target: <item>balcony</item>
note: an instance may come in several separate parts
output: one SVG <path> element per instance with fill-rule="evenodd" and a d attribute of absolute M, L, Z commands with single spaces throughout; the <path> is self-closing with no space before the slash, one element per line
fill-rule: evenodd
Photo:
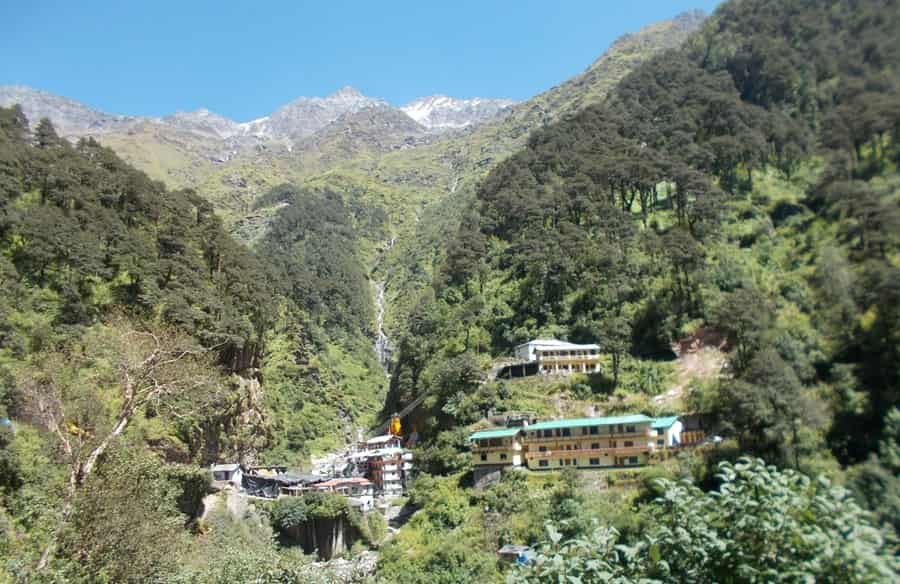
<path fill-rule="evenodd" d="M 522 448 L 521 444 L 514 444 L 516 445 L 483 447 L 479 446 L 473 446 L 472 451 L 476 453 L 508 452 L 511 451 L 520 451 Z"/>
<path fill-rule="evenodd" d="M 563 450 L 531 451 L 526 454 L 527 459 L 541 459 L 568 458 L 597 455 L 616 455 L 621 456 L 642 454 L 649 453 L 650 449 L 649 445 L 639 446 L 591 449 Z"/>
<path fill-rule="evenodd" d="M 568 436 L 534 437 L 528 436 L 526 442 L 530 444 L 533 443 L 546 443 L 556 441 L 593 440 L 614 438 L 615 439 L 649 439 L 652 437 L 649 431 L 622 432 L 622 433 L 617 432 L 613 433 L 602 432 L 597 434 L 580 434 L 580 427 L 578 432 Z"/>
<path fill-rule="evenodd" d="M 599 362 L 599 355 L 590 355 L 586 354 L 582 355 L 573 354 L 569 355 L 549 355 L 541 354 L 537 356 L 537 361 L 545 363 L 554 362 L 569 362 L 573 361 L 584 362 Z"/>

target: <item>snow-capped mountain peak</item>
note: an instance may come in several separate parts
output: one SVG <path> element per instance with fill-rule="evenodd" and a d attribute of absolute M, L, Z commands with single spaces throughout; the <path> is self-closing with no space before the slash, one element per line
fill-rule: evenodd
<path fill-rule="evenodd" d="M 514 104 L 514 101 L 506 99 L 492 99 L 482 98 L 460 99 L 438 94 L 417 99 L 400 108 L 403 112 L 422 125 L 432 130 L 446 130 L 463 128 L 467 126 L 484 122 L 496 116 L 506 108 Z"/>

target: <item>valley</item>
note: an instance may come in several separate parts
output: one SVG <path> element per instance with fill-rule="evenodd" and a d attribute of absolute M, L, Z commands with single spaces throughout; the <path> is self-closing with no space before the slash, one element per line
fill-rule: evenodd
<path fill-rule="evenodd" d="M 154 117 L 113 114 L 24 85 L 0 85 L 0 584 L 26 582 L 368 582 L 410 584 L 472 582 L 887 582 L 896 580 L 900 474 L 900 239 L 900 45 L 898 0 L 724 0 L 711 16 L 694 10 L 623 35 L 581 73 L 527 100 L 433 94 L 397 105 L 346 86 L 324 97 L 299 97 L 260 117 L 240 122 L 203 109 Z"/>

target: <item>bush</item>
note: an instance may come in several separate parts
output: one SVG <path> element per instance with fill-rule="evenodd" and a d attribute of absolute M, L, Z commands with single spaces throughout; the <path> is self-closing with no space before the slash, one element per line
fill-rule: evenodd
<path fill-rule="evenodd" d="M 533 565 L 519 569 L 510 579 L 515 582 L 575 581 L 587 583 L 626 582 L 646 579 L 668 582 L 732 582 L 811 581 L 859 583 L 896 581 L 896 563 L 882 533 L 870 524 L 867 514 L 851 499 L 847 490 L 832 487 L 826 479 L 813 480 L 792 470 L 780 471 L 757 459 L 742 459 L 738 464 L 722 463 L 719 468 L 720 489 L 706 494 L 686 481 L 659 480 L 662 495 L 643 508 L 648 520 L 641 534 L 626 542 L 615 529 L 597 526 L 585 535 L 568 539 L 554 525 L 548 525 L 546 538 Z"/>

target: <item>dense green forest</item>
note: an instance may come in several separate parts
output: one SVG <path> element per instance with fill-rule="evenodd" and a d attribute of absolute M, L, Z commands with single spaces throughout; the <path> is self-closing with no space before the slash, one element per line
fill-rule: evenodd
<path fill-rule="evenodd" d="M 830 504 L 856 517 L 850 523 L 880 525 L 885 532 L 861 547 L 886 559 L 897 523 L 896 419 L 900 402 L 900 332 L 897 309 L 900 272 L 898 268 L 900 127 L 898 4 L 892 1 L 818 2 L 748 0 L 725 3 L 681 49 L 666 52 L 628 74 L 606 100 L 532 134 L 526 147 L 485 178 L 445 251 L 432 287 L 419 296 L 395 368 L 388 400 L 400 404 L 429 391 L 422 419 L 432 443 L 421 456 L 437 472 L 465 471 L 465 461 L 451 456 L 466 440 L 456 425 L 474 423 L 486 413 L 517 409 L 523 382 L 472 384 L 470 368 L 531 338 L 552 336 L 599 344 L 609 357 L 606 372 L 570 386 L 572 397 L 588 397 L 611 414 L 636 404 L 650 416 L 690 411 L 704 415 L 709 430 L 729 439 L 711 459 L 689 457 L 666 470 L 668 479 L 688 478 L 705 488 L 731 489 L 718 463 L 746 454 L 813 476 L 823 473 L 853 491 L 856 504 L 842 495 Z M 577 513 L 623 529 L 595 531 L 585 524 L 566 530 L 552 507 L 542 515 L 555 523 L 549 536 L 506 517 L 491 544 L 477 543 L 496 516 L 468 507 L 471 546 L 544 541 L 546 565 L 521 572 L 525 582 L 574 577 L 587 581 L 698 581 L 795 579 L 810 573 L 825 581 L 890 580 L 881 567 L 840 575 L 823 563 L 796 569 L 743 565 L 713 566 L 687 559 L 683 565 L 662 567 L 674 557 L 724 553 L 736 534 L 693 532 L 678 550 L 659 547 L 674 536 L 649 527 L 675 505 L 703 509 L 702 492 L 678 491 L 672 482 L 662 503 L 649 505 L 630 520 L 589 500 Z M 720 380 L 695 383 L 678 406 L 648 400 L 661 389 L 635 380 L 674 357 L 671 344 L 706 330 L 725 333 L 730 349 L 727 372 Z M 388 567 L 417 558 L 422 574 L 397 581 L 421 582 L 437 567 L 454 563 L 428 545 L 414 556 L 397 549 Z M 457 568 L 486 576 L 494 570 L 485 557 L 456 558 Z M 720 529 L 731 521 L 724 516 L 701 519 Z M 786 475 L 784 488 L 813 495 Z M 537 487 L 525 485 L 517 494 L 526 500 Z M 433 523 L 423 528 L 461 535 Z M 857 503 L 875 514 L 868 520 Z M 749 504 L 767 507 L 761 496 Z"/>
<path fill-rule="evenodd" d="M 15 559 L 7 568 L 17 580 L 94 581 L 102 572 L 109 581 L 169 581 L 194 545 L 209 557 L 234 552 L 187 540 L 210 480 L 200 467 L 220 460 L 301 462 L 314 452 L 346 440 L 340 428 L 359 418 L 371 419 L 379 404 L 377 364 L 355 362 L 354 355 L 372 352 L 365 339 L 371 318 L 366 274 L 354 259 L 349 214 L 339 196 L 304 196 L 278 216 L 260 253 L 232 241 L 208 203 L 191 191 L 172 192 L 124 164 L 112 151 L 88 139 L 74 145 L 58 137 L 50 121 L 42 120 L 32 129 L 18 107 L 0 110 L 0 274 L 0 416 L 15 422 L 1 427 L 3 556 Z M 236 562 L 265 561 L 265 553 L 279 559 L 263 527 L 248 533 L 258 551 L 232 559 Z M 192 572 L 191 581 L 218 581 L 205 564 Z M 128 532 L 129 549 L 115 548 Z"/>
<path fill-rule="evenodd" d="M 517 582 L 888 582 L 897 579 L 900 503 L 900 85 L 900 4 L 895 0 L 729 0 L 682 46 L 641 62 L 602 99 L 533 132 L 524 148 L 494 168 L 475 188 L 454 192 L 404 220 L 425 238 L 393 248 L 398 209 L 337 180 L 274 187 L 253 203 L 268 213 L 265 232 L 248 248 L 231 239 L 210 203 L 191 190 L 169 191 L 91 139 L 69 143 L 45 120 L 27 121 L 18 106 L 0 112 L 0 582 L 330 582 L 337 578 L 291 543 L 306 522 L 340 517 L 361 535 L 359 547 L 380 548 L 377 573 L 349 579 L 396 583 Z M 490 415 L 525 409 L 546 417 L 588 408 L 597 413 L 696 414 L 719 441 L 645 468 L 608 472 L 508 472 L 488 488 L 474 489 L 467 436 Z M 404 502 L 416 513 L 388 539 L 382 517 L 363 519 L 341 496 L 319 495 L 256 505 L 240 520 L 223 504 L 202 512 L 211 477 L 202 468 L 215 461 L 268 462 L 306 468 L 311 456 L 355 440 L 356 433 L 423 395 L 428 398 L 403 423 L 421 438 L 414 452 L 419 475 Z M 539 336 L 598 343 L 603 351 L 603 373 L 550 380 L 486 380 L 491 367 L 517 344 Z M 671 381 L 676 342 L 720 334 L 728 360 L 720 375 L 693 380 L 675 400 L 656 400 Z M 394 356 L 388 381 L 374 354 L 373 279 L 411 285 L 393 293 Z M 497 561 L 496 550 L 506 542 L 533 546 L 536 561 L 514 568 Z"/>

